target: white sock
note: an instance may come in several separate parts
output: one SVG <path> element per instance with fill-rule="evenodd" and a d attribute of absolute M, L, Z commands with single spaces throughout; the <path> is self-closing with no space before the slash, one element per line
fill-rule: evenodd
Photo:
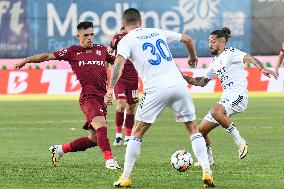
<path fill-rule="evenodd" d="M 211 176 L 212 174 L 212 170 L 211 172 L 210 165 L 208 159 L 207 150 L 205 140 L 201 133 L 194 133 L 190 138 L 192 144 L 192 148 L 195 155 L 202 168 L 203 172 L 208 172 Z"/>
<path fill-rule="evenodd" d="M 129 140 L 127 145 L 125 157 L 124 168 L 122 176 L 123 178 L 127 178 L 130 177 L 131 173 L 137 158 L 140 153 L 141 146 L 142 140 L 137 137 L 131 136 Z"/>
<path fill-rule="evenodd" d="M 125 136 L 125 140 L 123 141 L 126 141 L 130 139 L 130 136 Z"/>
<path fill-rule="evenodd" d="M 57 152 L 61 155 L 63 155 L 64 151 L 63 153 L 62 145 L 57 145 Z"/>
<path fill-rule="evenodd" d="M 210 164 L 214 163 L 213 154 L 211 144 L 206 146 L 207 147 L 207 151 L 208 159 Z"/>
<path fill-rule="evenodd" d="M 229 126 L 230 127 L 225 130 L 232 136 L 234 140 L 236 145 L 239 146 L 240 144 L 244 139 L 241 137 L 239 132 L 234 124 L 235 123 L 233 123 Z"/>
<path fill-rule="evenodd" d="M 122 138 L 122 133 L 116 133 L 116 138 Z"/>

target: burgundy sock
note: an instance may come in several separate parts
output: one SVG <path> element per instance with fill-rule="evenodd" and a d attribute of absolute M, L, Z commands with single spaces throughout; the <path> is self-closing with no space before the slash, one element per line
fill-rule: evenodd
<path fill-rule="evenodd" d="M 124 120 L 124 114 L 125 113 L 116 111 L 116 133 L 122 133 L 122 127 Z"/>
<path fill-rule="evenodd" d="M 67 144 L 63 144 L 62 147 L 63 152 L 66 153 L 71 152 L 84 151 L 89 148 L 97 146 L 97 144 L 92 141 L 87 137 L 83 137 L 79 138 Z"/>
<path fill-rule="evenodd" d="M 134 124 L 134 114 L 126 114 L 125 125 L 125 136 L 131 136 L 132 129 Z"/>
<path fill-rule="evenodd" d="M 107 128 L 105 127 L 101 127 L 97 129 L 96 132 L 97 139 L 97 143 L 101 150 L 103 154 L 105 160 L 113 159 L 112 152 L 110 146 L 109 140 L 107 136 Z"/>

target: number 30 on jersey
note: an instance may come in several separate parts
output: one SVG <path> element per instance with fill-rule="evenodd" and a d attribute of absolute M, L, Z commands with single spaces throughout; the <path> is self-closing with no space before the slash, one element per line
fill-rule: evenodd
<path fill-rule="evenodd" d="M 158 39 L 154 45 L 151 43 L 147 42 L 142 45 L 142 47 L 143 51 L 147 50 L 149 47 L 151 51 L 150 51 L 152 55 L 156 56 L 156 58 L 154 59 L 149 59 L 148 62 L 153 65 L 159 65 L 161 62 L 161 58 L 165 59 L 166 61 L 170 61 L 172 60 L 172 56 L 165 41 L 161 39 Z M 164 48 L 161 47 L 164 46 Z M 163 51 L 166 50 L 166 52 Z"/>

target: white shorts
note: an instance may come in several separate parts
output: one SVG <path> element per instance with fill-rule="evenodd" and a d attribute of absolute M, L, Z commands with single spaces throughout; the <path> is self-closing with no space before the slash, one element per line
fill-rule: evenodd
<path fill-rule="evenodd" d="M 219 104 L 223 105 L 224 109 L 225 107 L 226 114 L 229 118 L 230 117 L 234 114 L 244 112 L 247 107 L 248 101 L 248 97 L 247 93 L 243 93 L 241 94 L 237 94 L 225 95 L 221 97 L 220 101 L 216 102 Z M 207 115 L 203 118 L 206 120 L 213 123 L 218 123 L 212 116 L 210 112 L 210 110 Z"/>
<path fill-rule="evenodd" d="M 143 96 L 137 108 L 136 112 L 135 119 L 147 123 L 154 123 L 156 119 L 165 108 L 168 107 L 172 109 L 176 114 L 176 122 L 185 122 L 192 121 L 196 119 L 195 112 L 195 108 L 192 99 L 189 94 L 189 88 L 185 85 L 178 85 L 180 86 L 175 86 L 167 88 L 159 89 L 152 90 L 143 92 Z"/>

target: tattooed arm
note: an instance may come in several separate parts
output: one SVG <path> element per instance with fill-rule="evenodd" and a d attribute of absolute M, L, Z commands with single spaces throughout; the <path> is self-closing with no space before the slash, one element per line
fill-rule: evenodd
<path fill-rule="evenodd" d="M 115 85 L 121 76 L 124 65 L 126 61 L 123 56 L 119 55 L 118 55 L 115 60 L 114 64 L 112 68 L 112 74 L 111 76 L 109 88 L 107 93 L 104 98 L 104 102 L 109 105 L 112 103 L 113 89 Z"/>
<path fill-rule="evenodd" d="M 210 79 L 203 77 L 198 77 L 194 78 L 186 75 L 182 75 L 184 79 L 189 83 L 187 84 L 192 84 L 192 85 L 204 87 L 210 80 Z"/>
<path fill-rule="evenodd" d="M 110 82 L 109 88 L 112 88 L 113 89 L 116 83 L 120 77 L 122 73 L 122 71 L 124 67 L 124 65 L 126 61 L 123 56 L 119 55 L 118 55 L 115 60 L 112 70 L 112 74 Z"/>
<path fill-rule="evenodd" d="M 259 69 L 262 70 L 264 67 L 260 61 L 254 57 L 250 55 L 245 55 L 243 59 L 244 63 L 251 63 Z"/>
<path fill-rule="evenodd" d="M 269 77 L 270 79 L 271 75 L 275 77 L 277 79 L 278 76 L 277 75 L 274 71 L 266 69 L 260 61 L 254 57 L 250 55 L 245 55 L 243 59 L 243 62 L 246 63 L 251 63 L 255 65 L 262 73 L 263 74 L 268 77 Z"/>

